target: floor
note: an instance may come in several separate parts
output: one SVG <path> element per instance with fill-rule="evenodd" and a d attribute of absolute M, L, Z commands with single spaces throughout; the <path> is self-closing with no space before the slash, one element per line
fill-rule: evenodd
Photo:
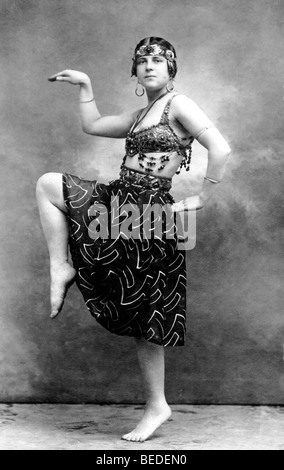
<path fill-rule="evenodd" d="M 220 406 L 199 406 L 177 405 L 173 406 L 173 419 L 162 426 L 151 439 L 144 443 L 129 443 L 121 440 L 120 436 L 135 427 L 135 423 L 143 413 L 142 407 L 133 405 L 113 405 L 109 406 L 91 405 L 13 405 L 1 404 L 0 409 L 0 450 L 124 450 L 213 450 L 284 450 L 284 407 Z"/>

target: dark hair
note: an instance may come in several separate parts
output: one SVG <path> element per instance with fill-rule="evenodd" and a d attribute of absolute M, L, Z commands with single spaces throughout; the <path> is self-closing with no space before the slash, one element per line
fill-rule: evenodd
<path fill-rule="evenodd" d="M 139 48 L 145 45 L 151 45 L 156 44 L 164 47 L 169 50 L 173 52 L 175 58 L 177 57 L 176 54 L 175 48 L 173 47 L 171 43 L 170 43 L 164 39 L 159 37 L 148 37 L 143 39 L 137 44 L 137 45 L 134 52 L 134 56 L 131 74 L 131 76 L 137 76 L 137 64 L 135 58 L 136 53 Z M 171 78 L 175 78 L 175 77 L 177 73 L 177 67 L 176 60 L 172 61 L 167 60 L 169 74 Z"/>

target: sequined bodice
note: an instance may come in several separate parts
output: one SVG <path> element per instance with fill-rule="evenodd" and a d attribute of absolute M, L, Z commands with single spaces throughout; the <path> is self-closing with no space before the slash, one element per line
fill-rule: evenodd
<path fill-rule="evenodd" d="M 169 154 L 175 152 L 188 160 L 191 153 L 191 145 L 194 139 L 192 136 L 189 141 L 189 142 L 185 147 L 182 143 L 182 139 L 175 133 L 169 122 L 169 112 L 171 103 L 176 94 L 170 98 L 165 107 L 159 123 L 157 124 L 136 132 L 130 131 L 127 136 L 126 141 L 126 157 L 132 157 L 139 153 L 140 156 L 147 153 L 166 153 L 166 159 L 162 160 L 163 163 L 169 161 Z"/>

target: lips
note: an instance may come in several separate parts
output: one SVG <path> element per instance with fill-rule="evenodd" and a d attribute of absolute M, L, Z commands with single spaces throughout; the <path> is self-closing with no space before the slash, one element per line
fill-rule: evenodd
<path fill-rule="evenodd" d="M 145 76 L 145 78 L 155 78 L 157 77 L 150 75 L 152 76 Z"/>

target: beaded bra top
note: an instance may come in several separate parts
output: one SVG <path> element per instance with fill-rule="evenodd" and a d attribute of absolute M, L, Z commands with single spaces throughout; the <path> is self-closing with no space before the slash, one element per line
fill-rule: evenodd
<path fill-rule="evenodd" d="M 150 173 L 154 171 L 152 167 L 156 166 L 158 162 L 160 166 L 154 170 L 158 171 L 162 171 L 170 160 L 171 154 L 175 152 L 179 155 L 183 157 L 179 170 L 175 173 L 179 174 L 182 167 L 186 167 L 186 170 L 189 171 L 190 162 L 192 150 L 191 145 L 195 137 L 190 137 L 190 141 L 186 146 L 182 144 L 182 140 L 187 140 L 187 138 L 183 139 L 179 137 L 169 123 L 169 111 L 173 98 L 178 95 L 175 95 L 170 98 L 165 107 L 159 123 L 134 133 L 135 126 L 144 110 L 141 111 L 126 138 L 126 154 L 124 158 L 124 164 L 127 157 L 133 157 L 138 154 L 139 165 L 145 172 Z M 166 154 L 155 157 L 146 157 L 145 153 L 157 153 L 164 153 Z"/>

